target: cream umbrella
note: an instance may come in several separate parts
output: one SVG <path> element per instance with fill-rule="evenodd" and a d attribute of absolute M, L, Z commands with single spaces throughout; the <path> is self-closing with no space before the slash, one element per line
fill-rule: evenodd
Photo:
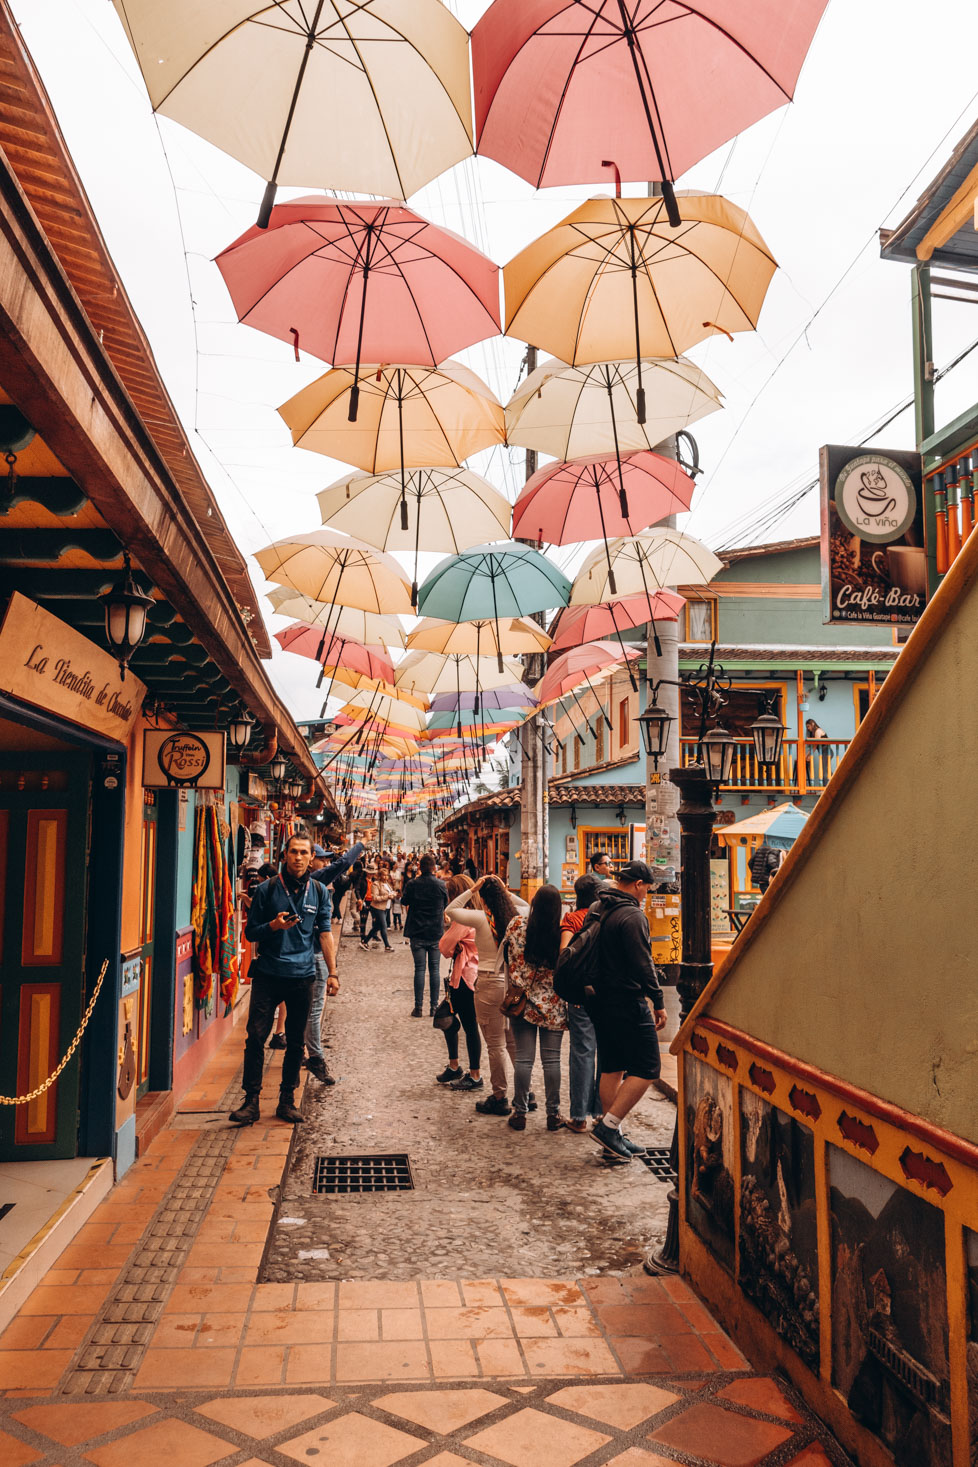
<path fill-rule="evenodd" d="M 385 554 L 348 537 L 323 529 L 317 531 L 294 534 L 254 553 L 267 580 L 275 581 L 317 601 L 349 606 L 373 613 L 411 613 L 409 589 L 396 562 Z M 333 626 L 327 618 L 323 635 L 333 634 Z"/>
<path fill-rule="evenodd" d="M 622 358 L 633 349 L 637 373 L 636 402 L 638 424 L 645 423 L 646 407 L 641 358 L 674 358 L 711 334 L 754 330 L 776 263 L 746 212 L 718 195 L 683 194 L 680 203 L 682 222 L 678 229 L 669 225 L 664 198 L 591 198 L 520 253 L 505 268 L 506 334 L 531 341 L 573 366 Z"/>
<path fill-rule="evenodd" d="M 551 639 L 540 625 L 529 618 L 501 619 L 497 645 L 496 624 L 492 619 L 461 622 L 457 623 L 430 617 L 423 618 L 408 636 L 406 645 L 411 649 L 416 648 L 445 654 L 460 653 L 488 654 L 493 656 L 545 652 L 551 644 Z"/>
<path fill-rule="evenodd" d="M 722 406 L 720 391 L 698 367 L 682 357 L 673 360 L 645 359 L 642 364 L 647 394 L 646 424 L 639 425 L 637 411 L 638 372 L 636 362 L 610 361 L 577 367 L 549 358 L 523 382 L 506 407 L 507 442 L 563 460 L 653 449 L 665 439 Z"/>
<path fill-rule="evenodd" d="M 315 600 L 301 594 L 286 586 L 273 587 L 267 596 L 275 614 L 323 628 L 330 624 L 334 636 L 351 638 L 370 646 L 403 647 L 405 643 L 405 632 L 396 616 L 382 615 L 344 606 L 338 608 L 329 602 Z"/>
<path fill-rule="evenodd" d="M 473 152 L 468 33 L 440 0 L 355 0 L 141 0 L 113 0 L 144 76 L 153 108 L 183 124 L 268 179 L 258 224 L 267 224 L 278 183 L 405 198 Z"/>
<path fill-rule="evenodd" d="M 485 383 L 460 363 L 449 361 L 434 369 L 402 364 L 361 367 L 358 378 L 350 367 L 336 367 L 311 383 L 277 409 L 291 431 L 294 444 L 356 466 L 372 476 L 396 469 L 401 476 L 403 500 L 407 498 L 406 470 L 431 466 L 459 468 L 469 456 L 505 440 L 504 411 Z M 354 382 L 359 384 L 359 408 L 356 422 L 348 419 Z"/>
<path fill-rule="evenodd" d="M 394 733 L 412 735 L 423 732 L 426 726 L 425 710 L 418 706 L 417 699 L 408 700 L 378 691 L 365 690 L 357 692 L 340 710 L 338 717 L 347 717 L 356 722 L 372 723 L 387 727 Z"/>
<path fill-rule="evenodd" d="M 479 474 L 464 468 L 419 467 L 403 477 L 398 472 L 366 476 L 353 472 L 316 495 L 324 523 L 386 551 L 414 553 L 412 604 L 416 604 L 420 550 L 458 553 L 474 542 L 509 538 L 512 515 L 510 502 Z"/>
<path fill-rule="evenodd" d="M 516 660 L 504 658 L 502 668 L 498 666 L 495 657 L 460 654 L 446 655 L 418 650 L 409 652 L 396 669 L 395 682 L 399 697 L 407 693 L 432 695 L 496 689 L 522 684 L 524 666 Z"/>
<path fill-rule="evenodd" d="M 629 538 L 621 538 L 610 542 L 606 554 L 604 545 L 599 547 L 586 558 L 574 582 L 569 602 L 570 606 L 594 604 L 616 599 L 609 594 L 609 572 L 614 572 L 618 599 L 643 593 L 651 599 L 654 593 L 669 586 L 706 584 L 723 569 L 723 563 L 700 541 L 675 529 L 663 528 Z"/>

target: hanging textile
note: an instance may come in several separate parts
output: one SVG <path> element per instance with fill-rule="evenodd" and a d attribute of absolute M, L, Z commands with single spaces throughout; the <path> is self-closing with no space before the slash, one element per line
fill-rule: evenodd
<path fill-rule="evenodd" d="M 214 804 L 198 807 L 195 828 L 195 875 L 191 914 L 194 931 L 195 1005 L 209 1014 L 213 1011 L 215 976 L 225 1007 L 225 1014 L 230 1013 L 238 988 L 238 967 L 234 928 L 234 894 L 218 812 Z"/>

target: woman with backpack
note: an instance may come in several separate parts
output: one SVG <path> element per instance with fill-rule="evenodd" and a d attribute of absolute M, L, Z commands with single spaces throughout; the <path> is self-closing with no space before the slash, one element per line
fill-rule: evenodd
<path fill-rule="evenodd" d="M 492 1094 L 476 1103 L 476 1110 L 483 1115 L 508 1116 L 512 1111 L 507 1098 L 508 1084 L 505 1056 L 508 1047 L 515 1064 L 515 1045 L 501 1008 L 506 987 L 502 961 L 502 947 L 507 928 L 515 915 L 529 912 L 529 905 L 506 888 L 496 875 L 487 875 L 480 878 L 469 891 L 462 892 L 445 910 L 445 918 L 473 928 L 475 934 L 478 970 L 475 989 L 476 1014 L 488 1054 Z"/>
<path fill-rule="evenodd" d="M 504 941 L 508 986 L 505 1005 L 509 1014 L 516 1050 L 513 1113 L 507 1122 L 512 1130 L 525 1130 L 531 1073 L 536 1056 L 538 1035 L 545 1084 L 548 1131 L 557 1131 L 563 1124 L 560 1115 L 560 1056 L 563 1037 L 568 1025 L 566 1003 L 554 992 L 554 970 L 559 952 L 562 905 L 560 893 L 553 885 L 544 885 L 535 893 L 528 915 L 515 915 L 507 928 Z"/>

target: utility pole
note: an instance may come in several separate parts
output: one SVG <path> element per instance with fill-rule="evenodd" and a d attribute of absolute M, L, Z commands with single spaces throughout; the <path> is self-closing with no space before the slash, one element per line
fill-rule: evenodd
<path fill-rule="evenodd" d="M 521 750 L 521 795 L 520 818 L 521 842 L 521 894 L 525 900 L 530 900 L 540 886 L 547 882 L 549 873 L 549 837 L 548 762 L 545 721 L 542 714 L 522 723 L 519 733 Z M 544 674 L 546 657 L 540 653 L 526 654 L 524 681 L 528 684 L 536 683 Z M 525 480 L 529 480 L 537 469 L 537 452 L 527 449 L 525 455 Z M 538 362 L 537 348 L 528 345 L 526 357 L 527 376 L 536 369 Z M 533 618 L 543 625 L 543 615 L 539 613 Z M 532 546 L 533 541 L 521 541 Z"/>
<path fill-rule="evenodd" d="M 659 703 L 674 721 L 669 726 L 668 743 L 658 771 L 653 771 L 651 759 L 646 760 L 646 860 L 660 881 L 680 881 L 680 827 L 677 813 L 680 802 L 680 790 L 670 776 L 673 771 L 681 766 L 681 691 L 677 684 L 679 680 L 679 621 L 662 621 L 650 626 L 647 645 L 647 678 L 649 684 L 662 683 L 659 695 Z M 656 447 L 656 452 L 667 458 L 678 459 L 676 439 L 672 437 Z M 677 517 L 671 515 L 664 523 L 674 529 Z M 668 975 L 674 982 L 678 974 L 669 971 Z M 665 965 L 668 971 L 674 965 L 670 963 Z"/>

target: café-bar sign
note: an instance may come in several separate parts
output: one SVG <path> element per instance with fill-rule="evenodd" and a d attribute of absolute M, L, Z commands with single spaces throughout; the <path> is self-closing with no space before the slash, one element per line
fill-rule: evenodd
<path fill-rule="evenodd" d="M 821 512 L 821 552 L 824 622 L 869 625 L 914 625 L 927 603 L 927 563 L 923 523 L 922 460 L 918 453 L 827 445 L 820 452 Z"/>
<path fill-rule="evenodd" d="M 147 788 L 223 789 L 225 782 L 225 736 L 224 732 L 163 729 L 144 731 L 143 786 Z"/>
<path fill-rule="evenodd" d="M 50 714 L 125 744 L 146 696 L 146 686 L 130 673 L 123 683 L 116 659 L 71 627 L 19 593 L 13 593 L 0 629 L 0 688 L 15 697 Z"/>

